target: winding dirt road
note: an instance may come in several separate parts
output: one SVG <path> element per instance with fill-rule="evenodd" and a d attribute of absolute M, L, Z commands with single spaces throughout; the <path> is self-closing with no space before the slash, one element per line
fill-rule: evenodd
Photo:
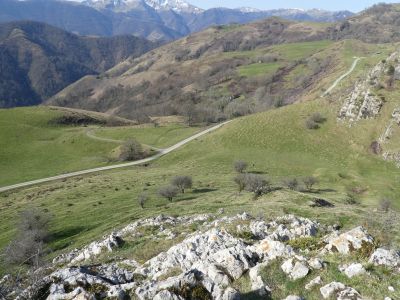
<path fill-rule="evenodd" d="M 321 97 L 324 97 L 330 93 L 341 81 L 352 73 L 357 65 L 357 64 L 360 60 L 364 58 L 365 57 L 354 57 L 355 59 L 351 67 L 348 72 L 347 72 L 339 77 L 327 90 L 323 93 Z"/>
<path fill-rule="evenodd" d="M 180 142 L 170 147 L 165 149 L 161 149 L 156 155 L 140 160 L 131 162 L 108 166 L 84 170 L 45 178 L 21 183 L 3 187 L 0 187 L 0 192 L 3 192 L 34 185 L 72 177 L 105 171 L 139 165 L 153 161 L 167 154 L 180 148 L 186 144 L 200 137 L 216 130 L 227 124 L 232 121 L 227 121 L 207 129 L 192 136 L 183 140 Z"/>

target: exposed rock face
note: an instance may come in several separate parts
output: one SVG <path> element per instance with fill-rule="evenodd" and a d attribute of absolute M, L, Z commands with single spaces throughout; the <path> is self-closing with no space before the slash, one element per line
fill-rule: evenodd
<path fill-rule="evenodd" d="M 349 231 L 336 236 L 330 237 L 326 246 L 325 250 L 329 252 L 338 252 L 342 254 L 348 254 L 353 251 L 361 249 L 363 247 L 364 243 L 369 244 L 373 244 L 373 239 L 363 227 L 358 227 Z"/>
<path fill-rule="evenodd" d="M 383 100 L 373 92 L 373 88 L 378 87 L 381 79 L 385 74 L 390 64 L 394 62 L 399 57 L 399 53 L 395 52 L 385 61 L 379 62 L 369 73 L 366 78 L 356 83 L 352 92 L 346 99 L 342 107 L 339 112 L 338 119 L 341 120 L 346 120 L 350 122 L 355 122 L 364 119 L 374 118 L 378 115 L 383 105 Z"/>
<path fill-rule="evenodd" d="M 292 215 L 288 215 L 276 219 L 274 222 L 266 223 L 263 221 L 255 221 L 250 224 L 250 229 L 253 234 L 259 238 L 264 238 L 268 236 L 271 239 L 281 241 L 286 241 L 294 239 L 300 237 L 306 237 L 315 236 L 318 231 L 319 224 L 308 219 L 296 217 Z"/>
<path fill-rule="evenodd" d="M 270 223 L 257 221 L 247 214 L 242 214 L 232 217 L 225 217 L 212 221 L 207 217 L 191 217 L 190 220 L 199 220 L 204 225 L 201 230 L 187 236 L 179 243 L 141 264 L 133 260 L 116 259 L 114 263 L 85 266 L 66 267 L 55 271 L 36 284 L 20 294 L 20 299 L 30 299 L 36 290 L 49 289 L 49 299 L 124 299 L 129 295 L 141 300 L 149 299 L 164 300 L 181 300 L 195 297 L 191 293 L 202 294 L 210 299 L 227 300 L 240 299 L 240 292 L 233 288 L 236 280 L 248 275 L 252 293 L 266 298 L 274 295 L 274 290 L 269 287 L 265 271 L 279 259 L 282 271 L 287 274 L 288 280 L 300 280 L 323 268 L 329 268 L 329 264 L 324 264 L 323 257 L 306 257 L 310 252 L 304 251 L 300 254 L 282 240 L 288 240 L 314 236 L 318 229 L 327 228 L 309 220 L 292 216 L 281 217 Z M 361 226 L 344 233 L 333 232 L 326 239 L 327 246 L 319 251 L 319 255 L 334 252 L 347 254 L 373 242 L 372 237 Z M 121 240 L 113 244 L 115 237 L 136 235 L 139 227 L 149 225 L 160 226 L 160 232 L 167 230 L 166 224 L 176 225 L 177 219 L 163 216 L 135 222 L 98 243 L 102 245 L 102 251 L 113 251 Z M 334 282 L 322 286 L 322 280 L 319 276 L 305 284 L 305 290 L 315 289 L 319 285 L 322 298 L 327 299 L 331 297 L 342 300 L 362 299 L 356 290 L 339 282 Z M 370 258 L 371 263 L 397 268 L 400 266 L 400 256 L 398 252 L 379 249 Z M 223 229 L 225 224 L 239 224 L 247 230 L 252 229 L 261 239 L 253 238 L 250 244 Z M 342 270 L 347 276 L 352 277 L 366 272 L 360 263 L 343 266 Z M 293 294 L 286 299 L 302 299 Z M 77 258 L 82 251 L 75 251 L 73 259 Z M 93 243 L 83 249 L 95 249 Z M 159 234 L 154 234 L 155 239 Z"/>

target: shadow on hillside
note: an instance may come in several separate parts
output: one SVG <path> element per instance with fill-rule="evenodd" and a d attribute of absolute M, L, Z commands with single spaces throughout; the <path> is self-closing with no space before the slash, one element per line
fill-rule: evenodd
<path fill-rule="evenodd" d="M 337 192 L 337 190 L 328 188 L 324 189 L 314 189 L 306 192 L 313 194 L 328 193 L 333 192 L 331 193 L 336 192 Z"/>
<path fill-rule="evenodd" d="M 243 300 L 272 300 L 272 297 L 270 295 L 260 296 L 257 291 L 253 291 L 255 292 L 243 293 L 240 294 L 240 299 Z"/>
<path fill-rule="evenodd" d="M 268 172 L 262 171 L 249 171 L 250 174 L 264 175 L 268 174 Z"/>
<path fill-rule="evenodd" d="M 203 193 L 207 193 L 217 191 L 217 189 L 207 188 L 202 188 L 200 189 L 194 189 L 193 192 L 195 194 Z"/>
<path fill-rule="evenodd" d="M 58 241 L 66 239 L 79 234 L 92 228 L 88 227 L 80 226 L 74 226 L 76 227 L 71 227 L 55 232 L 51 234 L 51 241 Z M 67 243 L 59 243 L 61 244 L 57 244 L 57 246 L 51 249 L 55 251 L 63 249 L 70 245 Z"/>

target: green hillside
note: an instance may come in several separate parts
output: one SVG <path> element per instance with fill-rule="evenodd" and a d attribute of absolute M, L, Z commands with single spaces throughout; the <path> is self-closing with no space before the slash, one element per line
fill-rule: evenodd
<path fill-rule="evenodd" d="M 110 152 L 121 144 L 92 139 L 86 134 L 90 129 L 95 133 L 100 132 L 99 137 L 104 131 L 105 137 L 112 137 L 124 140 L 135 138 L 142 143 L 157 147 L 161 147 L 173 145 L 175 140 L 180 140 L 199 130 L 198 128 L 190 128 L 177 124 L 173 124 L 156 128 L 146 127 L 140 129 L 134 126 L 112 127 L 102 123 L 108 122 L 107 116 L 100 115 L 97 125 L 93 124 L 88 127 L 81 125 L 55 124 L 54 121 L 66 115 L 66 110 L 43 107 L 31 107 L 27 108 L 0 109 L 0 159 L 1 163 L 0 174 L 0 186 L 4 186 L 22 182 L 100 166 L 117 163 L 110 160 Z M 90 113 L 98 118 L 99 114 Z M 174 139 L 169 138 L 174 135 Z"/>

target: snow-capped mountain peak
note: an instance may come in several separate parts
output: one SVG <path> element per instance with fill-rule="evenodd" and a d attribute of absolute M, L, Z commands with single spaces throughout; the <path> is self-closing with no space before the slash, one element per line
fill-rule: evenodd
<path fill-rule="evenodd" d="M 143 0 L 147 3 L 146 4 L 152 7 L 157 10 L 172 10 L 181 13 L 181 12 L 185 13 L 201 13 L 203 10 L 197 7 L 190 4 L 183 0 Z"/>

